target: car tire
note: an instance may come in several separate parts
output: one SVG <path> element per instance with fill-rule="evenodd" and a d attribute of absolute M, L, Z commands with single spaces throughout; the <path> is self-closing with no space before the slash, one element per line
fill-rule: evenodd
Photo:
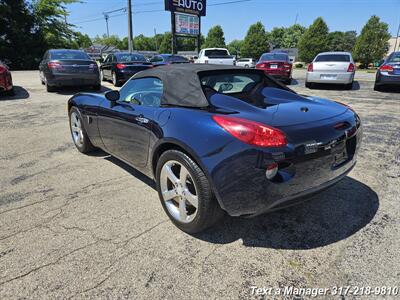
<path fill-rule="evenodd" d="M 45 83 L 46 91 L 52 93 L 57 91 L 57 88 L 53 86 L 48 85 L 47 80 Z"/>
<path fill-rule="evenodd" d="M 103 86 L 99 83 L 93 86 L 93 90 L 97 91 L 101 91 L 102 87 Z"/>
<path fill-rule="evenodd" d="M 348 90 L 352 90 L 353 84 L 353 82 L 350 83 L 345 85 L 345 89 Z"/>
<path fill-rule="evenodd" d="M 91 142 L 84 127 L 83 120 L 79 109 L 73 106 L 70 110 L 69 113 L 70 130 L 72 139 L 77 149 L 82 153 L 88 153 L 93 151 L 96 149 Z"/>
<path fill-rule="evenodd" d="M 290 78 L 286 80 L 285 79 L 285 84 L 288 85 L 290 85 L 292 81 L 292 79 Z"/>
<path fill-rule="evenodd" d="M 374 90 L 377 91 L 382 91 L 382 86 L 375 83 L 374 86 Z"/>
<path fill-rule="evenodd" d="M 215 224 L 224 216 L 224 212 L 220 207 L 212 191 L 211 186 L 206 176 L 197 163 L 192 160 L 187 154 L 177 150 L 166 150 L 160 157 L 157 163 L 156 172 L 156 181 L 157 189 L 161 203 L 167 215 L 176 226 L 183 231 L 191 234 L 203 231 Z M 174 184 L 171 178 L 171 174 L 168 170 L 173 171 Z M 184 182 L 180 178 L 182 174 L 186 174 Z M 197 202 L 197 208 L 191 204 Z M 167 200 L 170 197 L 171 193 L 175 196 Z M 183 206 L 183 213 L 180 212 Z"/>
<path fill-rule="evenodd" d="M 249 64 L 248 66 L 247 64 L 243 67 L 248 68 L 249 68 Z"/>
<path fill-rule="evenodd" d="M 11 96 L 15 96 L 15 91 L 14 86 L 12 89 L 4 93 L 5 95 L 13 97 Z"/>
<path fill-rule="evenodd" d="M 118 81 L 117 76 L 115 72 L 113 72 L 112 75 L 112 82 L 115 87 L 120 87 L 121 85 L 122 84 Z"/>
<path fill-rule="evenodd" d="M 305 85 L 305 87 L 311 89 L 313 88 L 313 83 L 307 82 L 306 80 Z"/>

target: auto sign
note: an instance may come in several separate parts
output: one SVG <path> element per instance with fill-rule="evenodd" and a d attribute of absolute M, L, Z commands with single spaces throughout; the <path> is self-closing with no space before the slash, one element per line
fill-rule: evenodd
<path fill-rule="evenodd" d="M 178 12 L 190 14 L 193 14 L 201 16 L 205 16 L 206 14 L 206 0 L 165 0 L 165 10 L 173 12 Z"/>

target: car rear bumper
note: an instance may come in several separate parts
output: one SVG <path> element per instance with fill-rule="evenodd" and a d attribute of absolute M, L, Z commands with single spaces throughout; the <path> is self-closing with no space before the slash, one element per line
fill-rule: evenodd
<path fill-rule="evenodd" d="M 229 215 L 236 216 L 244 215 L 252 216 L 289 206 L 302 201 L 336 183 L 348 174 L 356 163 L 357 154 L 362 140 L 362 127 L 348 117 L 347 121 L 352 123 L 348 131 L 344 131 L 339 134 L 321 142 L 315 149 L 308 149 L 308 144 L 312 144 L 316 141 L 310 141 L 301 145 L 290 145 L 284 149 L 275 149 L 263 150 L 245 147 L 220 163 L 211 172 L 212 182 L 216 196 L 221 206 Z M 271 180 L 266 178 L 266 167 L 272 163 L 278 163 L 279 167 L 278 174 Z M 342 155 L 347 152 L 347 156 Z"/>
<path fill-rule="evenodd" d="M 400 85 L 400 75 L 392 75 L 388 73 L 380 73 L 380 71 L 377 75 L 376 82 L 377 85 Z"/>
<path fill-rule="evenodd" d="M 133 70 L 123 70 L 116 72 L 117 78 L 118 80 L 122 81 L 126 81 L 128 80 L 134 75 L 141 71 L 149 69 L 150 68 L 139 68 L 141 69 Z"/>
<path fill-rule="evenodd" d="M 319 83 L 340 84 L 349 84 L 353 82 L 354 78 L 354 73 L 346 72 L 341 73 L 329 72 L 323 72 L 315 71 L 313 72 L 307 72 L 306 77 L 306 82 L 313 83 Z"/>
<path fill-rule="evenodd" d="M 265 74 L 273 77 L 279 80 L 287 80 L 291 78 L 291 71 L 277 70 L 270 70 L 260 69 L 263 70 Z"/>
<path fill-rule="evenodd" d="M 98 73 L 86 73 L 68 74 L 64 74 L 60 73 L 58 74 L 50 74 L 46 76 L 46 80 L 48 85 L 53 86 L 78 86 L 93 85 L 100 84 L 100 80 L 99 75 Z"/>

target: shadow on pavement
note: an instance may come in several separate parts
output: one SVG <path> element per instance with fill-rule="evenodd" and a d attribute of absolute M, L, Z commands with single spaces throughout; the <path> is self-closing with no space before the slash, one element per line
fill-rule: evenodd
<path fill-rule="evenodd" d="M 103 93 L 108 91 L 112 89 L 109 88 L 104 86 L 102 86 L 101 90 L 94 90 L 93 88 L 87 87 L 62 87 L 56 92 L 57 94 L 66 95 L 74 95 L 80 92 L 97 93 Z"/>
<path fill-rule="evenodd" d="M 380 91 L 378 92 L 387 93 L 400 93 L 400 85 L 398 86 L 382 86 Z"/>
<path fill-rule="evenodd" d="M 328 245 L 350 237 L 368 224 L 373 218 L 379 208 L 379 200 L 377 195 L 371 188 L 352 178 L 347 177 L 334 186 L 318 195 L 314 196 L 310 201 L 282 210 L 249 219 L 227 217 L 218 225 L 202 233 L 195 235 L 196 238 L 216 244 L 226 244 L 241 239 L 244 245 L 250 247 L 260 247 L 278 249 L 310 249 Z"/>
<path fill-rule="evenodd" d="M 139 180 L 146 184 L 150 187 L 156 190 L 156 185 L 154 181 L 150 178 L 122 161 L 102 151 L 99 152 L 101 152 L 106 156 L 103 158 L 123 169 L 130 174 L 135 177 Z"/>
<path fill-rule="evenodd" d="M 329 90 L 347 90 L 346 86 L 341 84 L 330 84 L 314 83 L 312 89 Z M 352 86 L 351 90 L 360 90 L 360 85 L 358 81 L 354 81 Z"/>
<path fill-rule="evenodd" d="M 14 95 L 12 96 L 4 94 L 1 94 L 0 97 L 0 101 L 7 100 L 20 100 L 29 98 L 30 96 L 29 92 L 24 88 L 20 86 L 14 86 Z"/>

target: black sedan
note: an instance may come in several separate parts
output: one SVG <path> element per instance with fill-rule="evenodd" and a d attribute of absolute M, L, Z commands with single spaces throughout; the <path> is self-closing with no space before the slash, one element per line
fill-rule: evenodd
<path fill-rule="evenodd" d="M 395 86 L 400 87 L 400 52 L 392 52 L 379 68 L 377 72 L 376 77 L 374 88 L 375 90 L 380 91 L 385 86 Z"/>
<path fill-rule="evenodd" d="M 186 58 L 182 56 L 178 55 L 166 54 L 159 54 L 161 55 L 157 55 L 151 58 L 150 61 L 154 66 L 158 66 L 176 64 L 186 64 L 191 62 Z"/>
<path fill-rule="evenodd" d="M 69 86 L 91 86 L 96 90 L 100 90 L 101 86 L 99 72 L 97 63 L 90 58 L 84 51 L 77 50 L 57 49 L 53 49 L 46 52 L 39 66 L 40 78 L 42 84 L 45 85 L 48 92 L 56 92 L 60 87 Z"/>
<path fill-rule="evenodd" d="M 299 95 L 259 70 L 200 64 L 186 64 L 151 69 L 134 75 L 119 91 L 109 91 L 105 95 L 82 93 L 70 98 L 68 108 L 72 138 L 78 150 L 85 153 L 99 147 L 155 179 L 162 206 L 173 223 L 181 229 L 191 233 L 200 231 L 215 223 L 225 212 L 233 216 L 252 216 L 292 205 L 334 184 L 346 176 L 355 165 L 362 135 L 361 121 L 356 113 L 346 105 L 320 98 Z"/>
<path fill-rule="evenodd" d="M 114 86 L 120 86 L 138 72 L 153 67 L 151 63 L 147 61 L 147 60 L 143 55 L 135 53 L 117 52 L 108 55 L 100 67 L 100 75 L 102 81 L 111 80 Z"/>

